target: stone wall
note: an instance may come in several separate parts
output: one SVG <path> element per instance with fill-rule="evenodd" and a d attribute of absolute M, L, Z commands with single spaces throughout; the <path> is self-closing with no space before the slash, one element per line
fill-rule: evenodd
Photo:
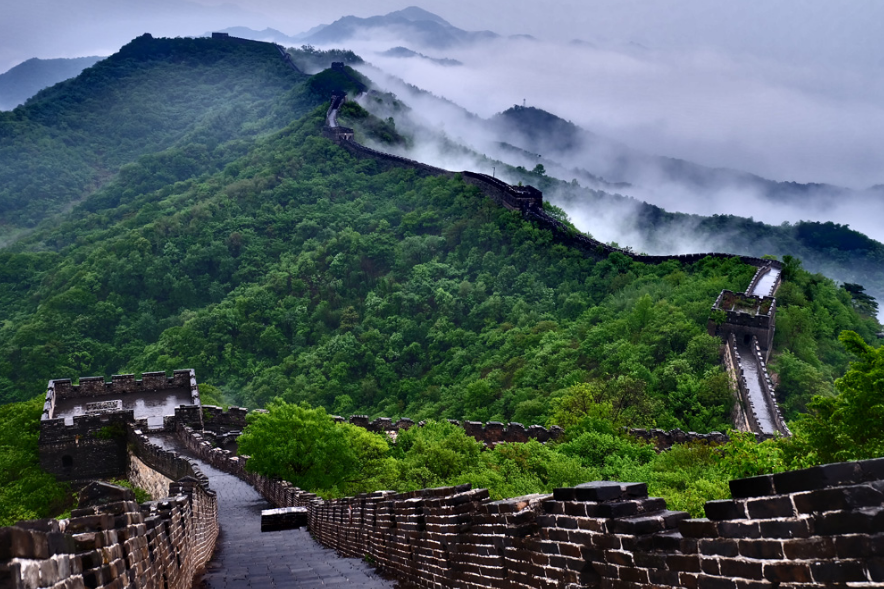
<path fill-rule="evenodd" d="M 130 452 L 126 479 L 135 486 L 148 492 L 152 498 L 161 498 L 168 494 L 169 485 L 175 481 L 146 465 L 143 461 Z"/>
<path fill-rule="evenodd" d="M 158 482 L 164 479 L 162 473 L 151 472 L 145 461 L 133 457 L 142 486 L 147 485 L 163 499 L 137 504 L 131 491 L 94 482 L 81 492 L 79 508 L 73 511 L 70 519 L 21 522 L 12 527 L 0 528 L 0 587 L 25 589 L 191 589 L 195 574 L 210 560 L 218 534 L 217 503 L 215 493 L 208 488 L 206 477 L 196 467 L 190 466 L 194 476 L 186 476 L 162 489 Z M 169 451 L 167 458 L 160 458 L 161 449 L 155 447 L 151 450 L 154 462 L 171 470 L 182 469 L 180 457 Z M 137 454 L 147 447 L 139 443 L 132 450 Z"/>
<path fill-rule="evenodd" d="M 401 493 L 382 491 L 327 502 L 285 483 L 244 471 L 245 459 L 215 448 L 187 427 L 180 427 L 179 434 L 188 447 L 210 463 L 247 481 L 277 507 L 307 506 L 310 529 L 316 540 L 348 556 L 365 558 L 417 586 L 470 588 L 517 588 L 604 587 L 610 588 L 675 587 L 690 589 L 839 586 L 851 583 L 881 586 L 884 581 L 884 459 L 828 465 L 805 470 L 731 481 L 732 499 L 707 502 L 705 519 L 690 519 L 687 513 L 670 511 L 662 499 L 648 497 L 646 484 L 599 482 L 554 490 L 553 494 L 491 501 L 486 490 L 460 486 Z"/>
<path fill-rule="evenodd" d="M 775 396 L 773 383 L 767 368 L 766 357 L 760 346 L 758 339 L 753 337 L 751 349 L 753 350 L 754 359 L 752 359 L 756 364 L 761 375 L 760 382 L 767 403 L 772 412 L 775 424 L 778 430 L 785 435 L 790 436 L 791 432 L 786 424 Z"/>
<path fill-rule="evenodd" d="M 136 394 L 140 392 L 176 389 L 189 389 L 198 404 L 198 394 L 194 371 L 189 369 L 186 370 L 175 370 L 172 377 L 166 377 L 165 372 L 144 372 L 140 381 L 132 374 L 111 376 L 111 382 L 106 382 L 102 376 L 80 378 L 78 385 L 73 385 L 71 379 L 55 379 L 48 382 L 46 400 L 48 406 L 44 404 L 44 418 L 51 418 L 52 413 L 50 407 L 54 408 L 54 400 L 58 400 L 87 398 L 111 395 Z"/>
<path fill-rule="evenodd" d="M 73 418 L 73 425 L 66 426 L 63 419 L 42 421 L 39 442 L 40 465 L 42 470 L 53 474 L 62 480 L 68 480 L 76 482 L 125 476 L 127 463 L 125 426 L 135 420 L 132 410 L 109 414 L 77 416 Z"/>

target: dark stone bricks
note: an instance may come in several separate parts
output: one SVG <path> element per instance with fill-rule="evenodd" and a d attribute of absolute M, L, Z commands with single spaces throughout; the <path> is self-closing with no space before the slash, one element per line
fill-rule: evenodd
<path fill-rule="evenodd" d="M 790 560 L 806 560 L 832 558 L 836 556 L 835 542 L 830 538 L 810 538 L 787 541 L 783 543 L 784 553 L 785 557 Z"/>
<path fill-rule="evenodd" d="M 830 464 L 801 470 L 779 473 L 773 476 L 776 492 L 781 494 L 801 492 L 848 484 L 854 484 L 862 481 L 863 473 L 858 462 L 847 462 Z"/>
<path fill-rule="evenodd" d="M 801 563 L 786 563 L 768 563 L 764 565 L 764 577 L 768 580 L 775 583 L 808 583 L 812 582 L 809 565 Z"/>
<path fill-rule="evenodd" d="M 765 540 L 741 540 L 739 543 L 739 550 L 741 555 L 749 558 L 760 559 L 783 559 L 783 554 L 782 543 L 777 541 Z"/>
<path fill-rule="evenodd" d="M 711 520 L 731 520 L 744 519 L 746 516 L 745 504 L 731 500 L 717 500 L 706 502 L 704 508 L 707 518 Z"/>
<path fill-rule="evenodd" d="M 787 496 L 785 497 L 772 497 L 754 500 L 747 502 L 747 510 L 750 518 L 759 519 L 786 518 L 794 515 L 794 511 L 791 498 Z"/>
<path fill-rule="evenodd" d="M 84 508 L 97 506 L 112 503 L 135 500 L 134 492 L 130 489 L 101 482 L 92 482 L 80 491 L 78 501 L 79 508 Z"/>
<path fill-rule="evenodd" d="M 844 560 L 839 561 L 821 562 L 815 562 L 811 564 L 811 568 L 814 580 L 818 583 L 834 583 L 857 582 L 865 581 L 866 579 L 864 568 L 861 561 L 855 560 L 850 561 Z"/>
<path fill-rule="evenodd" d="M 861 508 L 884 505 L 884 493 L 880 490 L 871 485 L 858 485 L 839 488 L 823 489 L 795 495 L 794 499 L 796 507 L 800 513 L 806 513 Z"/>
<path fill-rule="evenodd" d="M 721 575 L 728 577 L 737 577 L 747 579 L 755 579 L 759 580 L 763 579 L 762 570 L 762 563 L 755 561 L 750 561 L 742 559 L 721 559 L 720 562 Z"/>
<path fill-rule="evenodd" d="M 666 562 L 669 569 L 673 571 L 686 572 L 700 572 L 700 557 L 693 555 L 671 555 L 666 557 Z"/>
<path fill-rule="evenodd" d="M 718 522 L 718 527 L 720 535 L 725 538 L 759 538 L 761 537 L 759 524 L 754 522 L 723 522 Z"/>
<path fill-rule="evenodd" d="M 699 549 L 701 554 L 709 556 L 717 556 L 734 557 L 739 555 L 738 544 L 736 540 L 730 540 L 711 539 L 707 540 L 701 540 L 699 544 Z"/>
<path fill-rule="evenodd" d="M 804 538 L 810 536 L 810 531 L 807 520 L 777 520 L 773 521 L 766 521 L 760 522 L 760 530 L 762 537 L 769 538 Z"/>
<path fill-rule="evenodd" d="M 826 513 L 816 517 L 814 527 L 815 533 L 819 535 L 835 535 L 861 533 L 868 533 L 876 530 L 872 523 L 884 510 L 877 508 L 852 511 L 848 512 L 834 512 Z"/>
<path fill-rule="evenodd" d="M 697 587 L 700 589 L 736 589 L 737 586 L 735 580 L 729 578 L 725 578 L 714 576 L 700 575 L 697 580 Z"/>
<path fill-rule="evenodd" d="M 761 476 L 732 480 L 729 484 L 732 496 L 734 499 L 768 496 L 774 494 L 773 476 L 769 475 L 763 475 Z"/>
<path fill-rule="evenodd" d="M 714 538 L 718 536 L 718 530 L 715 522 L 704 519 L 686 519 L 678 523 L 678 528 L 683 537 L 692 538 Z"/>

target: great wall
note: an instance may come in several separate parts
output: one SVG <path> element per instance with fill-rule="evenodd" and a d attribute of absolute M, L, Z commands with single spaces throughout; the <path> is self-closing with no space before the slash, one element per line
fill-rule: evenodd
<path fill-rule="evenodd" d="M 159 499 L 138 505 L 129 490 L 92 482 L 80 492 L 80 505 L 67 519 L 30 521 L 0 529 L 0 584 L 18 589 L 188 589 L 200 573 L 205 587 L 250 586 L 247 572 L 226 571 L 224 553 L 212 555 L 217 542 L 227 541 L 226 559 L 243 549 L 250 560 L 272 553 L 267 570 L 275 585 L 319 587 L 333 574 L 332 584 L 371 587 L 391 587 L 359 563 L 314 568 L 314 581 L 285 585 L 318 558 L 328 560 L 328 554 L 316 553 L 308 536 L 272 530 L 264 543 L 258 540 L 260 513 L 239 508 L 238 519 L 228 517 L 236 498 L 211 487 L 227 485 L 220 473 L 254 490 L 272 506 L 303 517 L 313 539 L 345 556 L 367 560 L 409 586 L 475 589 L 485 588 L 672 587 L 686 588 L 862 587 L 884 585 L 884 459 L 826 465 L 809 469 L 730 481 L 732 499 L 707 502 L 703 520 L 667 509 L 665 500 L 648 497 L 646 484 L 603 481 L 557 489 L 550 494 L 491 501 L 487 491 L 466 485 L 400 493 L 384 491 L 327 501 L 284 482 L 247 471 L 248 458 L 227 447 L 246 422 L 245 409 L 205 407 L 190 390 L 196 379 L 192 371 L 176 371 L 172 377 L 150 372 L 138 380 L 128 374 L 108 382 L 82 378 L 79 387 L 65 380 L 50 382 L 46 399 L 51 411 L 63 390 L 69 399 L 92 405 L 93 415 L 74 415 L 72 425 L 44 424 L 49 431 L 64 427 L 80 433 L 60 449 L 57 433 L 45 458 L 72 479 L 127 477 Z M 82 447 L 81 461 L 113 451 L 91 444 L 92 439 L 115 446 L 124 459 L 103 462 L 101 477 L 64 464 L 63 452 Z M 493 443 L 525 428 L 470 424 L 472 434 Z M 374 420 L 355 415 L 349 421 L 371 429 L 386 430 L 420 425 L 407 421 Z M 163 396 L 187 401 L 170 412 L 168 403 L 138 403 Z M 272 564 L 306 554 L 297 568 L 272 568 Z M 121 405 L 139 407 L 140 417 L 131 409 L 107 410 Z M 226 532 L 220 521 L 236 527 Z"/>
<path fill-rule="evenodd" d="M 469 171 L 453 172 L 369 148 L 355 141 L 355 130 L 338 125 L 338 111 L 346 100 L 346 92 L 336 91 L 332 96 L 322 134 L 357 157 L 379 160 L 389 165 L 415 170 L 422 174 L 452 178 L 458 176 L 466 183 L 476 186 L 489 198 L 507 209 L 519 212 L 527 219 L 550 231 L 555 241 L 579 250 L 597 259 L 603 259 L 616 253 L 646 264 L 659 264 L 673 260 L 685 264 L 695 263 L 706 258 L 739 258 L 742 262 L 759 268 L 744 293 L 722 292 L 712 307 L 707 329 L 710 334 L 720 336 L 724 341 L 724 361 L 738 396 L 738 405 L 735 409 L 735 427 L 743 431 L 752 431 L 763 439 L 779 435 L 790 435 L 775 398 L 774 389 L 766 364 L 770 354 L 775 328 L 776 302 L 774 296 L 781 283 L 782 263 L 778 261 L 716 252 L 674 255 L 645 255 L 614 247 L 576 232 L 543 210 L 543 193 L 532 186 L 513 186 L 491 176 Z M 347 73 L 343 63 L 335 63 L 332 68 Z"/>
<path fill-rule="evenodd" d="M 669 587 L 710 589 L 884 586 L 884 459 L 825 465 L 809 469 L 730 481 L 732 499 L 707 502 L 703 520 L 668 510 L 664 500 L 648 497 L 646 484 L 604 481 L 557 489 L 551 494 L 491 501 L 486 490 L 460 486 L 400 493 L 384 491 L 328 501 L 283 482 L 247 471 L 248 456 L 237 455 L 236 438 L 246 424 L 246 409 L 202 406 L 193 370 L 176 370 L 170 378 L 164 373 L 87 378 L 50 380 L 39 431 L 42 469 L 81 485 L 80 504 L 67 519 L 27 521 L 0 530 L 0 586 L 21 589 L 187 589 L 203 574 L 203 586 L 389 586 L 354 565 L 332 578 L 317 566 L 313 580 L 291 584 L 295 568 L 251 580 L 236 572 L 218 575 L 220 537 L 233 536 L 242 520 L 223 519 L 236 501 L 211 487 L 226 485 L 219 472 L 244 483 L 276 508 L 298 508 L 314 540 L 345 556 L 367 560 L 409 585 L 424 587 L 489 588 Z M 780 262 L 740 257 L 759 269 L 745 293 L 722 292 L 713 306 L 708 331 L 723 338 L 724 360 L 741 400 L 743 428 L 759 437 L 790 434 L 776 405 L 767 366 L 775 325 L 775 294 L 782 278 Z M 695 262 L 707 257 L 734 257 L 719 253 L 648 257 L 612 247 L 575 233 L 543 211 L 541 192 L 531 187 L 514 187 L 483 174 L 464 172 L 460 176 L 496 202 L 551 230 L 556 240 L 600 258 L 617 253 L 645 263 Z M 483 444 L 555 439 L 563 433 L 560 428 L 466 421 L 458 424 Z M 433 174 L 456 174 L 361 146 L 353 140 L 353 131 L 337 126 L 337 110 L 345 98 L 338 94 L 332 101 L 324 134 L 352 153 Z M 307 536 L 276 536 L 262 544 L 249 536 L 257 525 L 238 537 L 260 547 L 244 556 L 279 561 L 301 552 L 318 559 Z M 633 429 L 628 433 L 654 443 L 660 451 L 683 442 L 727 443 L 725 434 Z M 350 416 L 349 422 L 373 431 L 395 432 L 422 424 L 411 420 Z M 93 481 L 125 477 L 158 498 L 138 505 L 131 491 Z"/>

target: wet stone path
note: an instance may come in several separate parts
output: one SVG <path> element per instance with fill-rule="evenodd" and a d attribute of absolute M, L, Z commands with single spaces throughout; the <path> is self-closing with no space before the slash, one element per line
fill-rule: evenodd
<path fill-rule="evenodd" d="M 355 587 L 371 589 L 391 589 L 396 586 L 394 582 L 381 578 L 373 568 L 361 560 L 341 557 L 333 550 L 319 545 L 305 529 L 265 532 L 260 531 L 261 510 L 273 508 L 254 488 L 239 479 L 190 456 L 209 479 L 209 486 L 217 493 L 221 531 L 212 560 L 207 564 L 205 574 L 194 583 L 198 589 L 274 589 L 303 589 L 333 587 Z M 152 437 L 153 442 L 168 447 L 175 447 L 169 438 Z M 180 448 L 174 448 L 183 454 Z"/>

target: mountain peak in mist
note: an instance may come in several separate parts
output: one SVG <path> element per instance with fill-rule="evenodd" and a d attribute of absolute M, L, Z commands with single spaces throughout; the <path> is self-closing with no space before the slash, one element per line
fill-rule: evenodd
<path fill-rule="evenodd" d="M 0 110 L 11 110 L 20 105 L 41 90 L 78 75 L 85 69 L 100 61 L 104 57 L 92 56 L 67 59 L 44 59 L 32 58 L 14 67 L 0 75 Z"/>
<path fill-rule="evenodd" d="M 404 9 L 392 12 L 387 14 L 386 17 L 391 18 L 396 18 L 400 17 L 412 21 L 433 21 L 446 26 L 452 26 L 443 18 L 428 11 L 416 6 L 411 6 Z"/>
<path fill-rule="evenodd" d="M 479 41 L 499 38 L 498 34 L 488 31 L 466 31 L 453 26 L 441 17 L 416 6 L 412 6 L 401 10 L 392 12 L 385 15 L 364 18 L 353 16 L 345 16 L 311 34 L 298 35 L 304 42 L 319 45 L 342 43 L 361 37 L 377 37 L 385 33 L 397 37 L 406 44 L 424 49 L 442 49 L 471 44 Z"/>

